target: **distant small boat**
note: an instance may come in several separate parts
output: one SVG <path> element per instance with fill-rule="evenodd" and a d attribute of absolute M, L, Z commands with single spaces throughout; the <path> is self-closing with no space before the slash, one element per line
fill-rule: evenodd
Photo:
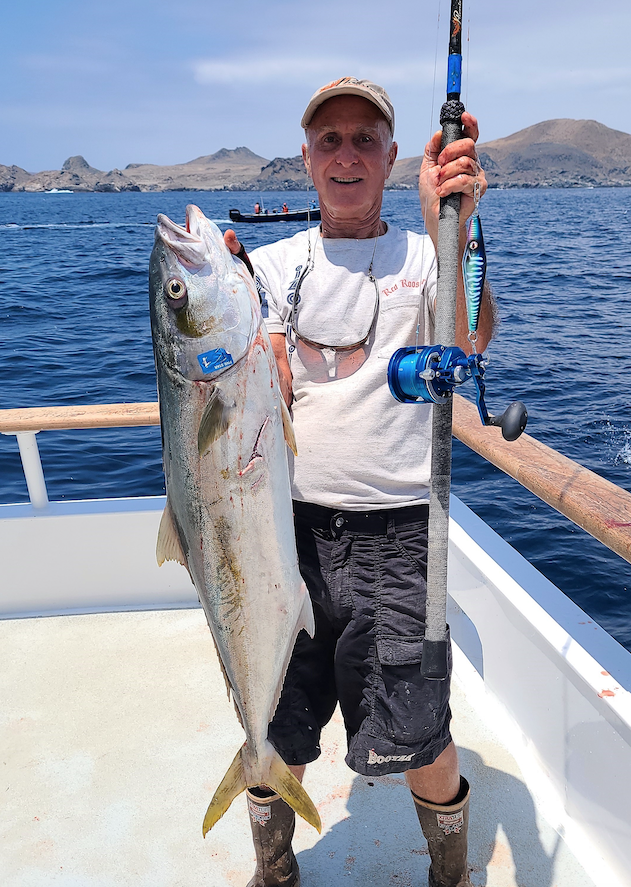
<path fill-rule="evenodd" d="M 319 206 L 309 209 L 297 210 L 285 212 L 269 211 L 263 211 L 259 213 L 242 213 L 237 209 L 230 209 L 229 212 L 230 219 L 234 222 L 249 223 L 254 223 L 288 221 L 320 221 L 321 215 Z"/>
<path fill-rule="evenodd" d="M 68 193 L 74 193 L 72 190 L 68 189 L 60 189 L 54 188 L 47 191 L 45 192 L 49 194 Z"/>

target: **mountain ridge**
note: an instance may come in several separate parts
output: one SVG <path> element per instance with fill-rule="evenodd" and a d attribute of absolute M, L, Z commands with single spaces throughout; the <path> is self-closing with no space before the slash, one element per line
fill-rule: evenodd
<path fill-rule="evenodd" d="M 310 184 L 301 156 L 266 159 L 243 146 L 232 149 L 225 148 L 180 164 L 162 165 L 147 163 L 130 163 L 122 170 L 101 171 L 93 167 L 79 154 L 68 158 L 59 170 L 30 173 L 20 167 L 0 165 L 0 191 L 22 191 L 39 192 L 52 190 L 93 191 L 136 191 L 219 190 L 280 191 L 303 190 Z M 503 138 L 478 144 L 478 153 L 490 187 L 507 188 L 602 186 L 631 186 L 631 134 L 609 128 L 597 121 L 557 118 L 532 125 Z M 416 189 L 422 156 L 398 159 L 386 185 L 387 189 Z"/>

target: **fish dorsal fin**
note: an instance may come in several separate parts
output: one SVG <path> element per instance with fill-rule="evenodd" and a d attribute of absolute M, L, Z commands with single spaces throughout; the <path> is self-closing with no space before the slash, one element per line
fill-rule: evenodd
<path fill-rule="evenodd" d="M 310 637 L 313 637 L 315 633 L 315 621 L 311 599 L 307 589 L 306 584 L 302 582 L 300 588 L 300 593 L 303 597 L 303 605 L 297 621 L 292 640 L 290 644 L 288 644 L 286 658 L 281 669 L 279 682 L 275 690 L 272 700 L 271 710 L 272 716 L 278 705 L 282 691 L 285 677 L 294 649 L 297 637 L 302 629 L 306 630 Z"/>
<path fill-rule="evenodd" d="M 281 404 L 281 412 L 285 441 L 295 455 L 297 455 L 297 446 L 293 428 L 293 424 L 289 410 L 284 399 L 281 394 L 280 400 Z"/>
<path fill-rule="evenodd" d="M 214 442 L 226 432 L 230 423 L 231 414 L 235 405 L 227 402 L 220 389 L 216 386 L 213 391 L 202 415 L 198 432 L 198 447 L 199 455 L 203 456 Z"/>
<path fill-rule="evenodd" d="M 166 561 L 175 561 L 188 568 L 186 558 L 183 552 L 179 535 L 175 523 L 168 499 L 161 520 L 157 539 L 156 554 L 158 565 L 160 566 Z"/>
<path fill-rule="evenodd" d="M 315 632 L 315 619 L 311 599 L 305 583 L 302 583 L 301 587 L 301 591 L 304 595 L 304 601 L 300 617 L 298 621 L 298 630 L 302 629 L 306 630 L 309 636 L 313 639 Z"/>

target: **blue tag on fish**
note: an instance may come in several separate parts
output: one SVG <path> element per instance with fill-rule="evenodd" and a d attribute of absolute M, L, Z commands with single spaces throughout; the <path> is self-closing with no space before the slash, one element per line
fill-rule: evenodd
<path fill-rule="evenodd" d="M 218 348 L 198 355 L 198 360 L 203 372 L 206 374 L 218 371 L 230 367 L 234 362 L 232 356 L 226 352 L 224 348 Z"/>

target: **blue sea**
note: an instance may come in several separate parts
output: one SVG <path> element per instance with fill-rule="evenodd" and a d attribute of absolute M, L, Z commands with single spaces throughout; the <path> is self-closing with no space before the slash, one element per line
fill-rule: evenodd
<path fill-rule="evenodd" d="M 480 205 L 488 257 L 488 275 L 499 304 L 502 323 L 488 353 L 487 400 L 490 412 L 501 412 L 512 399 L 522 399 L 529 408 L 529 434 L 622 487 L 631 490 L 631 417 L 630 408 L 631 251 L 629 247 L 631 189 L 489 191 Z M 287 198 L 291 209 L 306 205 L 308 194 L 196 193 L 179 192 L 162 194 L 0 194 L 0 408 L 147 401 L 156 400 L 156 389 L 147 300 L 147 269 L 157 212 L 183 222 L 185 205 L 195 203 L 223 229 L 229 227 L 229 208 L 251 210 L 257 197 L 273 210 Z M 455 441 L 453 491 L 624 646 L 631 650 L 631 566 L 465 447 Z M 160 494 L 164 491 L 159 428 L 40 433 L 37 437 L 51 500 Z M 0 503 L 25 502 L 28 498 L 14 436 L 0 436 Z M 384 196 L 384 219 L 422 232 L 417 194 L 391 191 Z M 299 230 L 300 224 L 237 225 L 238 234 L 249 249 Z"/>

